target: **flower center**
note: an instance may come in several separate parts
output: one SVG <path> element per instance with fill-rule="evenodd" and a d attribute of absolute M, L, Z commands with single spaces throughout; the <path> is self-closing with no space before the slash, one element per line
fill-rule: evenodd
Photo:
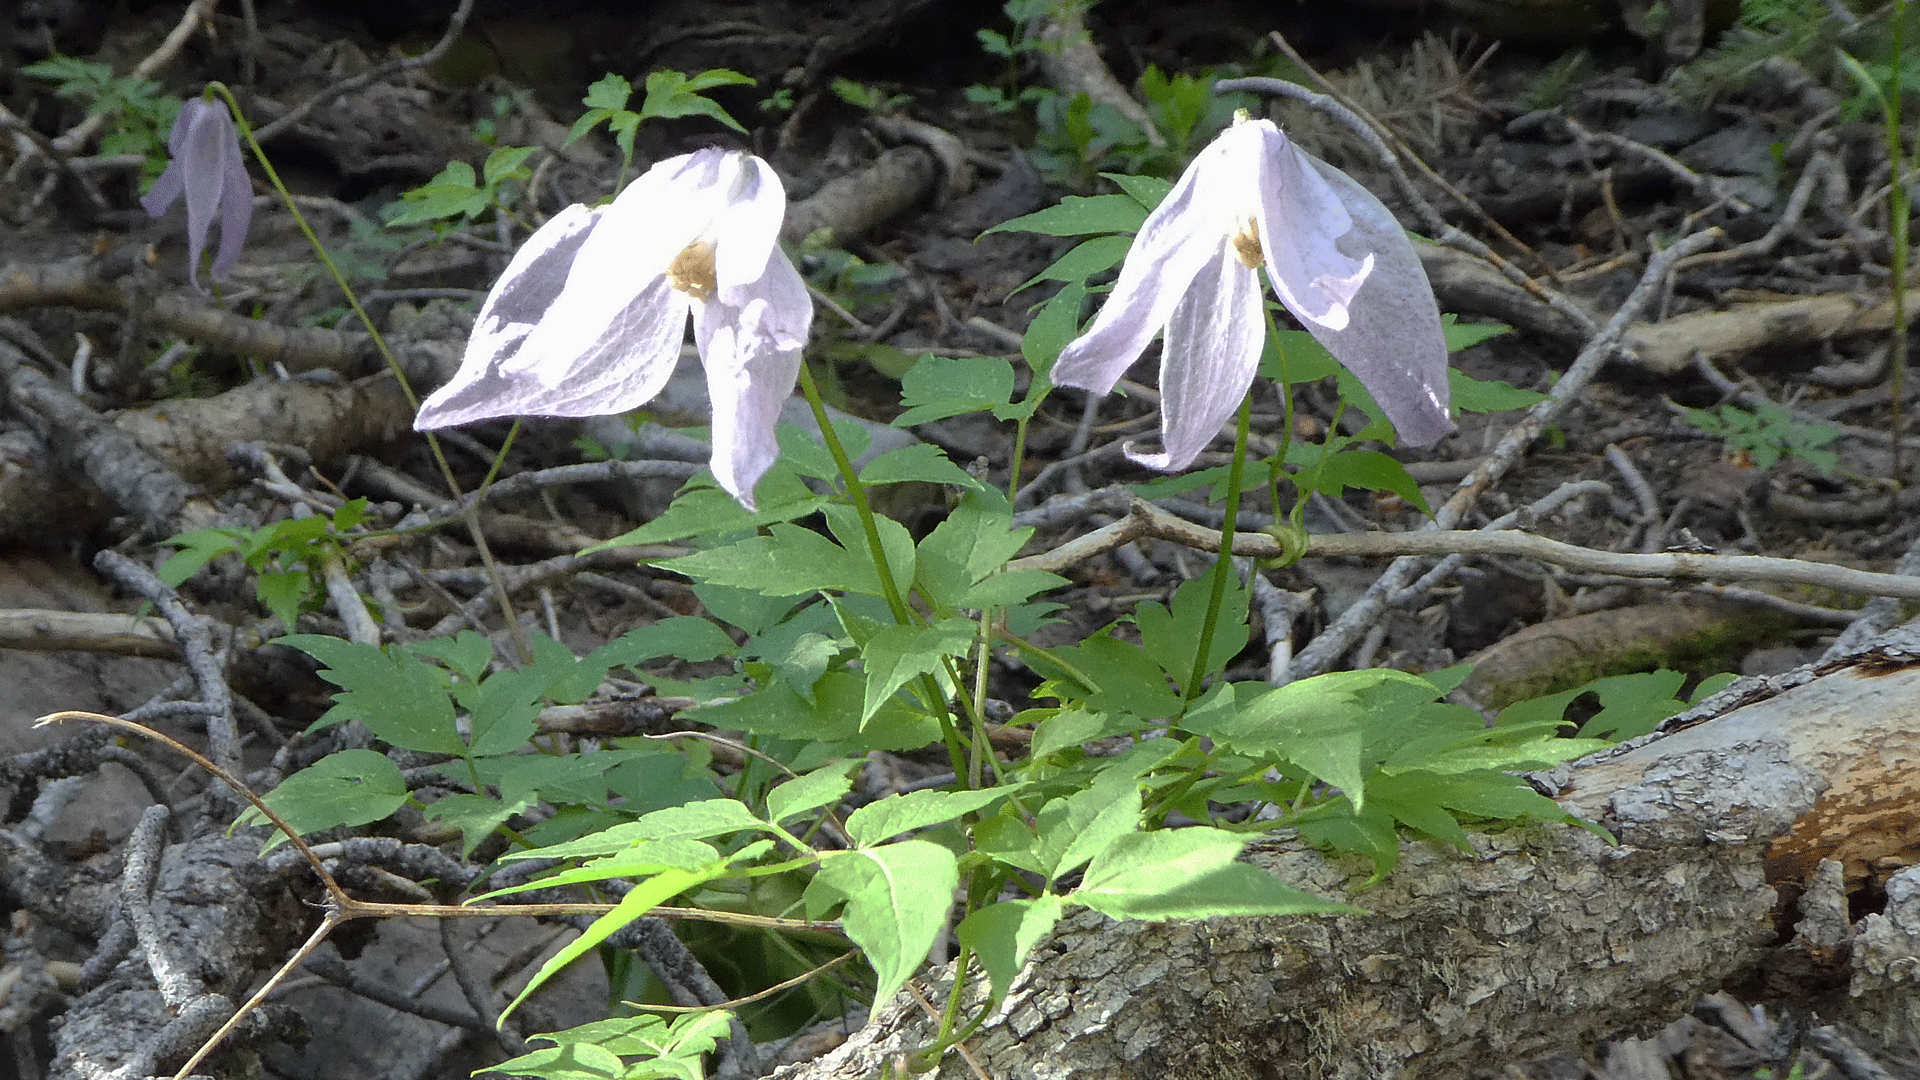
<path fill-rule="evenodd" d="M 670 262 L 665 277 L 670 286 L 689 295 L 697 300 L 706 301 L 713 295 L 717 287 L 713 242 L 703 239 L 692 242 Z"/>
<path fill-rule="evenodd" d="M 1230 244 L 1237 259 L 1249 270 L 1256 270 L 1264 264 L 1264 255 L 1261 247 L 1257 220 L 1249 218 L 1241 229 L 1231 236 Z"/>

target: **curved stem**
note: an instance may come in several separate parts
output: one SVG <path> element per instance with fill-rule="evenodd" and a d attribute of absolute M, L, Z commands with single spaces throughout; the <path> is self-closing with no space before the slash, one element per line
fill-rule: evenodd
<path fill-rule="evenodd" d="M 290 212 L 292 218 L 338 286 L 346 300 L 386 362 L 410 406 L 417 412 L 420 402 L 395 355 L 344 275 L 297 205 L 253 133 L 230 88 L 218 81 L 210 83 L 207 90 L 225 99 L 241 137 L 251 149 L 268 180 Z M 505 623 L 521 659 L 530 663 L 533 657 L 479 521 L 477 501 L 468 505 L 465 515 L 471 536 L 491 583 Z M 464 495 L 438 439 L 430 432 L 423 432 L 431 453 L 455 501 Z"/>

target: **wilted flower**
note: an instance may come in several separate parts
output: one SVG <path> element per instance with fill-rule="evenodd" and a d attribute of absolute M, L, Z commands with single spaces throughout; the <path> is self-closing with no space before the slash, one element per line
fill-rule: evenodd
<path fill-rule="evenodd" d="M 1447 352 L 1430 286 L 1409 241 L 1389 211 L 1356 181 L 1296 148 L 1269 120 L 1236 123 L 1199 154 L 1140 229 L 1109 298 L 1088 331 L 1065 347 L 1050 374 L 1056 383 L 1107 393 L 1158 332 L 1165 330 L 1161 364 L 1162 453 L 1128 455 L 1148 467 L 1173 471 L 1188 465 L 1239 406 L 1256 372 L 1266 330 L 1257 268 L 1265 265 L 1279 300 L 1368 389 L 1406 443 L 1431 444 L 1454 429 L 1448 417 Z"/>
<path fill-rule="evenodd" d="M 221 240 L 210 274 L 216 280 L 224 280 L 238 260 L 247 235 L 252 209 L 252 193 L 235 127 L 227 106 L 219 101 L 197 98 L 185 101 L 169 135 L 170 164 L 140 202 L 151 217 L 159 218 L 184 193 L 187 205 L 191 281 L 197 289 L 199 263 L 217 214 Z"/>
<path fill-rule="evenodd" d="M 786 207 L 783 185 L 765 162 L 749 154 L 709 149 L 659 162 L 604 208 L 570 207 L 540 228 L 514 257 L 478 314 L 459 371 L 423 404 L 414 426 L 424 431 L 504 415 L 592 416 L 628 411 L 649 401 L 664 387 L 679 357 L 690 310 L 712 402 L 712 471 L 722 487 L 752 509 L 754 485 L 778 455 L 773 429 L 781 407 L 793 391 L 813 309 L 802 278 L 776 243 Z"/>

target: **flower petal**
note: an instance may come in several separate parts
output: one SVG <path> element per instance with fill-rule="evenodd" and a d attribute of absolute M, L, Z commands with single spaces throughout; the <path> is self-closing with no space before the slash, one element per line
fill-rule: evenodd
<path fill-rule="evenodd" d="M 1165 330 L 1160 379 L 1163 453 L 1142 455 L 1129 448 L 1126 455 L 1147 467 L 1170 472 L 1184 468 L 1204 449 L 1246 396 L 1256 371 L 1265 333 L 1259 278 L 1236 258 L 1224 237 L 1219 243 L 1217 257 L 1202 268 L 1174 310 Z"/>
<path fill-rule="evenodd" d="M 1259 121 L 1237 126 L 1259 141 L 1257 162 L 1260 238 L 1269 276 L 1283 305 L 1310 327 L 1342 328 L 1350 317 L 1350 305 L 1372 268 L 1364 258 L 1349 258 L 1337 241 L 1354 227 L 1349 205 L 1314 167 L 1314 159 L 1297 149 L 1270 121 Z"/>
<path fill-rule="evenodd" d="M 229 136 L 222 141 L 218 180 L 220 192 L 220 245 L 211 269 L 211 276 L 216 280 L 224 280 L 238 261 L 248 234 L 253 204 L 252 186 L 245 167 L 237 132 L 233 130 L 229 117 L 223 106 L 220 111 Z"/>
<path fill-rule="evenodd" d="M 1303 154 L 1303 158 L 1327 183 L 1350 213 L 1354 227 L 1338 244 L 1348 254 L 1372 253 L 1372 271 L 1349 304 L 1350 321 L 1338 328 L 1307 322 L 1307 329 L 1360 380 L 1380 406 L 1404 443 L 1414 446 L 1430 445 L 1454 430 L 1449 413 L 1448 353 L 1434 296 L 1418 256 L 1397 220 L 1367 189 L 1331 165 Z"/>
<path fill-rule="evenodd" d="M 728 158 L 735 171 L 726 181 L 729 186 L 729 201 L 712 225 L 715 248 L 715 276 L 720 300 L 732 306 L 742 305 L 761 282 L 782 226 L 787 207 L 785 188 L 771 167 L 758 157 L 736 153 Z"/>
<path fill-rule="evenodd" d="M 601 327 L 602 334 L 576 352 L 534 352 L 534 331 L 570 283 L 570 269 L 604 213 L 576 204 L 547 222 L 515 256 L 483 304 L 457 375 L 424 403 L 414 426 L 425 431 L 502 415 L 599 415 L 636 407 L 656 394 L 676 363 L 685 332 L 688 301 L 658 278 Z"/>
<path fill-rule="evenodd" d="M 588 366 L 602 362 L 589 355 L 617 343 L 637 326 L 628 312 L 638 294 L 662 282 L 670 262 L 703 233 L 724 206 L 724 193 L 715 186 L 726 151 L 705 150 L 660 162 L 630 184 L 614 201 L 602 209 L 600 219 L 573 256 L 564 286 L 528 336 L 515 363 L 551 365 L 571 357 Z M 679 303 L 682 335 L 687 304 Z"/>
<path fill-rule="evenodd" d="M 220 212 L 224 196 L 223 186 L 227 156 L 237 154 L 237 136 L 225 104 L 194 99 L 184 103 L 170 140 L 170 148 L 179 145 L 173 161 L 180 165 L 187 208 L 190 280 L 197 290 L 199 264 L 213 225 Z"/>
<path fill-rule="evenodd" d="M 721 486 L 749 509 L 756 508 L 752 489 L 779 454 L 774 429 L 783 405 L 792 395 L 812 317 L 812 301 L 799 274 L 781 250 L 772 250 L 760 277 L 742 290 L 754 297 L 738 309 L 717 299 L 699 306 L 695 321 L 695 334 L 707 376 L 712 412 L 712 471 Z"/>
<path fill-rule="evenodd" d="M 1244 202 L 1246 180 L 1233 174 L 1224 135 L 1195 158 L 1163 201 L 1150 213 L 1135 239 L 1111 293 L 1088 330 L 1064 348 L 1050 373 L 1054 383 L 1107 393 L 1171 317 L 1176 304 L 1204 265 L 1217 256 L 1222 244 L 1235 227 L 1234 204 Z"/>

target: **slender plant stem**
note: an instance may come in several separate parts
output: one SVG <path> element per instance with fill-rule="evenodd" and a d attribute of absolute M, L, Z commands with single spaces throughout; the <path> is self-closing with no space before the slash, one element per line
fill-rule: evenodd
<path fill-rule="evenodd" d="M 803 363 L 800 368 L 799 384 L 819 427 L 823 440 L 845 481 L 848 495 L 860 520 L 886 601 L 898 624 L 904 626 L 914 625 L 917 621 L 895 580 L 870 502 L 851 459 L 834 430 L 810 368 Z M 916 682 L 928 708 L 940 725 L 956 777 L 969 777 L 968 756 L 936 680 L 929 675 L 921 675 Z"/>
<path fill-rule="evenodd" d="M 410 406 L 417 412 L 420 402 L 399 362 L 347 279 L 308 222 L 255 137 L 230 88 L 217 81 L 208 85 L 208 91 L 220 95 L 227 102 L 240 134 L 252 150 L 268 180 L 283 201 L 297 225 L 336 284 L 386 362 Z M 480 524 L 477 500 L 466 505 L 465 517 L 476 550 L 489 576 L 507 628 L 522 661 L 530 662 L 533 656 Z M 464 495 L 437 438 L 430 432 L 423 432 L 431 453 L 455 501 Z"/>
<path fill-rule="evenodd" d="M 1250 425 L 1251 393 L 1242 399 L 1237 421 L 1234 449 L 1230 465 L 1220 555 L 1215 565 L 1211 594 L 1196 650 L 1192 674 L 1184 690 L 1185 701 L 1191 702 L 1199 697 L 1204 677 L 1210 668 L 1209 657 L 1229 578 L 1233 574 L 1232 557 L 1232 539 L 1236 528 Z"/>

